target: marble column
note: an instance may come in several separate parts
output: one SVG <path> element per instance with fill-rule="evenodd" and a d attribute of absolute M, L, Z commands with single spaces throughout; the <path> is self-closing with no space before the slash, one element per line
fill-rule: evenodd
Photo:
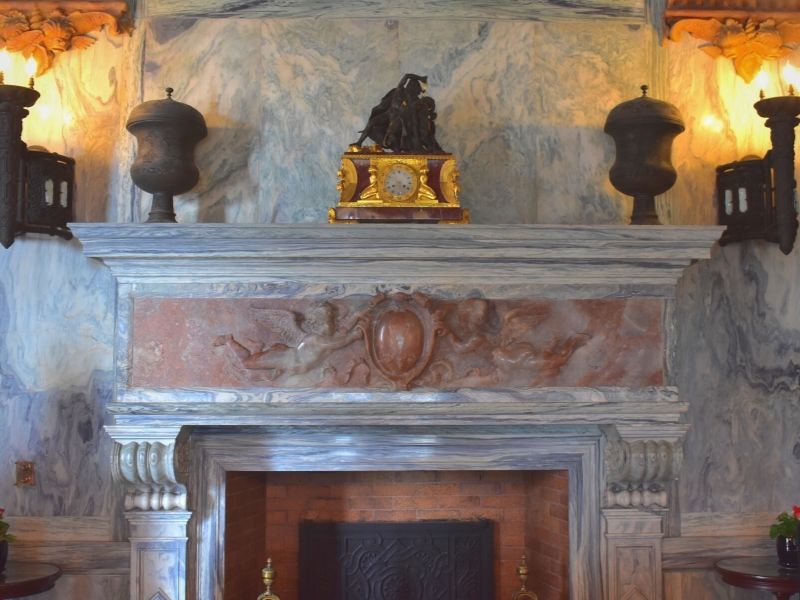
<path fill-rule="evenodd" d="M 129 525 L 129 539 L 131 546 L 130 600 L 186 600 L 186 571 L 187 525 L 192 513 L 186 510 L 186 486 L 179 481 L 176 456 L 176 444 L 180 427 L 144 428 L 137 426 L 106 426 L 114 442 L 112 469 L 114 478 L 125 485 L 125 515 Z"/>

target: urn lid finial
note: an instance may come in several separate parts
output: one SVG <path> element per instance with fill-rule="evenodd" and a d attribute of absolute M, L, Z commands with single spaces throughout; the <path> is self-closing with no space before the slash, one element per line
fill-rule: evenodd
<path fill-rule="evenodd" d="M 156 100 L 146 101 L 134 108 L 131 112 L 126 126 L 128 130 L 132 131 L 142 125 L 175 126 L 185 132 L 190 133 L 198 140 L 205 138 L 207 134 L 207 128 L 203 115 L 192 106 L 175 100 L 172 96 L 175 90 L 171 87 L 165 88 L 166 98 Z"/>
<path fill-rule="evenodd" d="M 684 122 L 677 107 L 667 102 L 653 98 L 647 95 L 649 91 L 649 86 L 645 84 L 640 86 L 642 96 L 620 103 L 611 110 L 607 118 L 604 129 L 606 133 L 613 135 L 617 129 L 624 129 L 631 126 L 650 126 L 660 124 L 672 126 L 682 132 L 685 128 Z"/>

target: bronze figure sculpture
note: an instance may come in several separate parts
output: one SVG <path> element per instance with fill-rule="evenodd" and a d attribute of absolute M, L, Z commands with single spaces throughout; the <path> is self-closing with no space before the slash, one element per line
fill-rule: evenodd
<path fill-rule="evenodd" d="M 360 147 L 368 137 L 384 148 L 403 153 L 424 152 L 440 153 L 444 152 L 435 139 L 435 101 L 430 97 L 424 95 L 428 77 L 412 74 L 405 74 L 396 87 L 388 91 L 373 109 L 361 135 L 354 145 Z"/>

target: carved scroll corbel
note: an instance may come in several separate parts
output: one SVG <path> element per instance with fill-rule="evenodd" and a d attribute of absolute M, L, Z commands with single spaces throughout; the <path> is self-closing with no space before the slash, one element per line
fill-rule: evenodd
<path fill-rule="evenodd" d="M 143 435 L 142 432 L 126 432 L 124 427 L 116 426 L 107 426 L 108 430 L 115 442 L 112 452 L 112 473 L 114 480 L 123 483 L 125 487 L 125 510 L 159 511 L 186 510 L 187 504 L 187 494 L 185 485 L 180 482 L 177 469 L 176 442 L 177 430 L 165 433 L 164 437 L 155 438 Z M 130 439 L 137 436 L 141 439 Z"/>
<path fill-rule="evenodd" d="M 668 488 L 673 481 L 677 479 L 682 465 L 683 456 L 682 443 L 682 432 L 667 439 L 623 439 L 615 427 L 603 428 L 606 437 L 604 466 L 606 483 L 604 503 L 605 508 L 667 508 L 669 504 Z"/>

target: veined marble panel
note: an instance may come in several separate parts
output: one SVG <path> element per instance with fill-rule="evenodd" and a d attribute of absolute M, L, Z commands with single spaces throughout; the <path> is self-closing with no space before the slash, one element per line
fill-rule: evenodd
<path fill-rule="evenodd" d="M 650 59 L 658 40 L 653 30 L 644 26 L 587 26 L 581 23 L 550 23 L 536 25 L 534 61 L 531 66 L 533 81 L 528 101 L 538 122 L 534 133 L 536 148 L 535 176 L 539 223 L 582 223 L 587 224 L 628 223 L 633 200 L 616 191 L 609 182 L 608 172 L 615 158 L 614 141 L 603 130 L 608 113 L 619 103 L 640 96 L 640 85 L 647 83 L 652 85 L 657 76 Z"/>
<path fill-rule="evenodd" d="M 684 475 L 681 480 L 681 507 L 688 512 L 772 512 L 776 515 L 797 503 L 797 483 L 800 473 L 800 393 L 800 315 L 796 300 L 800 295 L 800 249 L 796 248 L 789 256 L 782 255 L 776 245 L 763 242 L 746 242 L 715 249 L 712 260 L 699 263 L 687 270 L 677 289 L 677 318 L 680 325 L 678 382 L 682 395 L 692 400 L 688 421 L 693 425 L 686 439 Z"/>
<path fill-rule="evenodd" d="M 19 240 L 9 249 L 0 252 L 0 294 L 7 311 L 0 327 L 2 348 L 0 363 L 18 378 L 23 386 L 32 391 L 85 386 L 95 370 L 111 371 L 112 367 L 111 345 L 114 314 L 113 310 L 114 282 L 107 270 L 96 264 L 87 263 L 76 242 L 63 242 L 54 238 L 32 237 Z M 80 348 L 81 361 L 74 360 L 76 348 Z"/>
<path fill-rule="evenodd" d="M 304 19 L 262 20 L 258 51 L 265 68 L 258 81 L 262 110 L 258 124 L 261 134 L 260 160 L 263 174 L 258 195 L 260 222 L 298 223 L 326 221 L 328 208 L 335 205 L 339 198 L 336 186 L 341 154 L 358 138 L 372 107 L 378 103 L 385 92 L 396 86 L 402 74 L 399 68 L 398 23 L 378 20 L 352 20 L 332 21 Z"/>
<path fill-rule="evenodd" d="M 177 99 L 190 103 L 205 114 L 210 127 L 209 137 L 197 147 L 197 162 L 201 171 L 200 185 L 176 201 L 179 222 L 322 222 L 339 197 L 335 188 L 341 153 L 359 136 L 372 106 L 408 72 L 429 75 L 429 92 L 438 104 L 437 135 L 444 148 L 458 156 L 463 204 L 470 209 L 475 223 L 617 223 L 625 221 L 631 204 L 609 186 L 607 173 L 613 161 L 613 142 L 602 130 L 607 113 L 617 102 L 637 96 L 640 83 L 654 79 L 650 57 L 657 40 L 647 26 L 596 22 L 542 24 L 531 21 L 444 21 L 433 19 L 225 19 L 156 17 L 149 20 L 144 61 L 145 97 L 162 97 L 162 89 L 171 82 Z"/>
<path fill-rule="evenodd" d="M 286 18 L 309 17 L 329 19 L 374 18 L 413 18 L 422 20 L 434 18 L 463 19 L 505 19 L 522 20 L 575 19 L 610 20 L 614 19 L 637 20 L 644 18 L 644 0 L 581 0 L 567 4 L 554 3 L 543 0 L 495 0 L 448 0 L 347 0 L 336 2 L 329 0 L 286 0 L 278 3 L 265 0 L 232 2 L 220 0 L 143 0 L 143 11 L 146 16 L 171 15 L 229 17 L 277 17 Z"/>
<path fill-rule="evenodd" d="M 0 480 L 0 496 L 9 515 L 99 515 L 115 506 L 110 484 L 110 469 L 106 461 L 97 461 L 96 455 L 110 450 L 109 442 L 101 433 L 104 405 L 111 395 L 111 381 L 104 373 L 110 372 L 113 364 L 112 349 L 114 294 L 113 278 L 103 269 L 86 263 L 77 249 L 77 244 L 47 239 L 22 238 L 0 254 L 0 336 L 3 345 L 0 360 L 0 436 L 3 440 Z M 18 460 L 33 460 L 37 466 L 37 488 L 14 487 L 14 463 Z"/>
<path fill-rule="evenodd" d="M 134 387 L 220 388 L 264 386 L 366 388 L 418 387 L 443 389 L 472 387 L 605 386 L 644 387 L 663 384 L 662 301 L 653 299 L 579 300 L 545 300 L 532 298 L 514 302 L 490 299 L 444 300 L 422 296 L 375 294 L 319 303 L 298 299 L 263 299 L 137 298 L 134 303 L 132 327 L 130 385 Z M 400 340 L 386 347 L 385 337 Z"/>
<path fill-rule="evenodd" d="M 209 136 L 198 145 L 194 157 L 202 178 L 193 190 L 176 198 L 175 210 L 181 222 L 256 222 L 260 220 L 257 200 L 259 182 L 262 177 L 260 162 L 257 158 L 261 142 L 261 82 L 265 76 L 265 66 L 259 55 L 260 22 L 237 19 L 222 22 L 206 19 L 161 19 L 147 21 L 143 70 L 143 100 L 164 99 L 166 86 L 174 88 L 173 98 L 194 107 L 203 114 L 208 128 Z M 142 198 L 140 219 L 145 220 L 150 207 L 151 195 Z"/>

